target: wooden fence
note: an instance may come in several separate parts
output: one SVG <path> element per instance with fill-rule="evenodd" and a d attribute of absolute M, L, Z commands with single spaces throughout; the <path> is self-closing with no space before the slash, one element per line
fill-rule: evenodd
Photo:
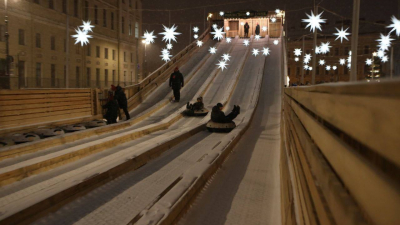
<path fill-rule="evenodd" d="M 400 132 L 400 80 L 369 83 L 365 82 L 321 85 L 308 87 L 285 88 L 282 127 L 283 142 L 281 158 L 282 195 L 283 224 L 296 224 L 296 220 L 301 224 L 382 224 L 389 225 L 400 224 L 400 143 L 398 139 Z"/>

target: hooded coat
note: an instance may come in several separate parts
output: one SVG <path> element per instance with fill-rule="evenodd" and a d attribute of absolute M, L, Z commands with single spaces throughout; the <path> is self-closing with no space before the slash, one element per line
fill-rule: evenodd
<path fill-rule="evenodd" d="M 181 74 L 179 70 L 171 74 L 169 82 L 169 86 L 173 88 L 171 89 L 179 89 L 184 86 L 184 79 L 182 73 Z"/>
<path fill-rule="evenodd" d="M 114 99 L 117 100 L 118 104 L 120 108 L 126 108 L 127 106 L 127 99 L 125 94 L 121 86 L 117 86 L 115 92 Z"/>
<path fill-rule="evenodd" d="M 211 115 L 211 119 L 213 122 L 220 123 L 228 123 L 232 121 L 227 118 L 222 110 L 220 110 L 219 106 L 214 106 L 212 109 Z"/>

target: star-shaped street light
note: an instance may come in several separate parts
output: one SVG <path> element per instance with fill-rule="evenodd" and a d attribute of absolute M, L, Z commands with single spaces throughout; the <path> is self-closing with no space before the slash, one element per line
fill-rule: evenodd
<path fill-rule="evenodd" d="M 329 42 L 323 43 L 322 41 L 320 48 L 321 53 L 325 54 L 329 52 L 331 47 L 329 44 L 331 43 Z"/>
<path fill-rule="evenodd" d="M 388 50 L 391 45 L 391 41 L 395 39 L 390 38 L 390 34 L 386 35 L 386 36 L 381 33 L 380 36 L 381 38 L 376 40 L 379 42 L 378 46 L 380 50 L 384 50 L 382 51 Z"/>
<path fill-rule="evenodd" d="M 317 46 L 315 50 L 316 55 L 317 54 L 320 54 L 321 52 L 321 51 L 320 47 Z"/>
<path fill-rule="evenodd" d="M 162 49 L 161 53 L 163 54 L 161 55 L 168 54 L 171 52 L 167 49 Z"/>
<path fill-rule="evenodd" d="M 382 59 L 382 57 L 386 56 L 385 55 L 385 52 L 382 50 L 378 50 L 377 55 L 378 57 Z"/>
<path fill-rule="evenodd" d="M 163 61 L 167 62 L 171 60 L 169 59 L 173 56 L 169 54 L 169 53 L 167 54 L 162 54 L 161 56 Z"/>
<path fill-rule="evenodd" d="M 144 34 L 143 38 L 144 38 L 146 43 L 154 43 L 154 39 L 157 37 L 153 35 L 154 31 L 153 31 L 149 33 L 146 29 L 146 32 Z"/>
<path fill-rule="evenodd" d="M 321 65 L 321 66 L 325 64 L 325 60 L 321 59 L 320 61 L 319 59 L 319 65 Z"/>
<path fill-rule="evenodd" d="M 231 43 L 232 40 L 229 36 L 227 39 L 226 37 L 226 42 L 229 43 Z"/>
<path fill-rule="evenodd" d="M 326 68 L 327 71 L 330 71 L 331 70 L 331 66 L 329 65 L 327 65 Z"/>
<path fill-rule="evenodd" d="M 265 26 L 263 26 L 262 29 L 264 32 L 267 31 L 267 27 Z"/>
<path fill-rule="evenodd" d="M 214 32 L 210 32 L 211 34 L 215 34 L 214 35 L 213 39 L 217 39 L 219 42 L 219 40 L 224 38 L 223 34 L 225 34 L 225 32 L 221 31 L 224 29 L 222 28 L 216 28 L 215 27 Z"/>
<path fill-rule="evenodd" d="M 257 49 L 253 49 L 252 54 L 253 55 L 256 57 L 259 53 L 259 50 Z"/>
<path fill-rule="evenodd" d="M 165 31 L 159 34 L 161 34 L 165 36 L 162 39 L 162 41 L 168 42 L 170 45 L 171 41 L 173 41 L 177 42 L 176 36 L 182 34 L 177 32 L 176 31 L 178 27 L 174 25 L 170 28 L 169 28 L 164 25 L 163 24 L 164 30 Z"/>
<path fill-rule="evenodd" d="M 344 65 L 346 63 L 346 59 L 340 59 L 339 61 L 340 65 Z"/>
<path fill-rule="evenodd" d="M 395 31 L 397 36 L 400 36 L 400 20 L 399 20 L 394 16 L 392 16 L 392 24 L 386 27 L 389 28 L 394 28 L 389 32 L 389 36 L 393 31 Z"/>
<path fill-rule="evenodd" d="M 295 57 L 294 59 L 296 63 L 297 62 L 299 61 L 299 57 Z"/>
<path fill-rule="evenodd" d="M 294 50 L 294 54 L 295 56 L 299 56 L 303 53 L 302 52 L 301 48 L 296 49 Z"/>
<path fill-rule="evenodd" d="M 228 54 L 223 54 L 222 57 L 224 61 L 230 61 L 231 56 Z"/>
<path fill-rule="evenodd" d="M 96 27 L 93 25 L 91 25 L 91 21 L 86 21 L 88 22 L 83 21 L 83 25 L 79 26 L 82 28 L 82 31 L 90 32 L 94 32 L 92 30 L 92 28 Z"/>
<path fill-rule="evenodd" d="M 203 44 L 204 43 L 200 40 L 199 39 L 196 43 L 198 47 L 201 47 Z"/>
<path fill-rule="evenodd" d="M 308 64 L 310 61 L 310 59 L 305 57 L 304 56 L 303 62 L 304 64 Z"/>
<path fill-rule="evenodd" d="M 309 66 L 308 69 L 310 71 L 314 70 L 313 69 L 313 68 Z"/>
<path fill-rule="evenodd" d="M 221 10 L 219 14 L 221 15 L 219 16 L 224 16 L 224 12 L 222 11 Z"/>
<path fill-rule="evenodd" d="M 217 50 L 215 47 L 210 47 L 209 51 L 211 54 L 215 54 Z"/>
<path fill-rule="evenodd" d="M 311 56 L 312 58 L 311 54 L 307 54 L 303 57 L 306 59 L 311 60 Z"/>
<path fill-rule="evenodd" d="M 195 33 L 193 37 L 195 38 L 193 39 L 198 39 L 198 35 L 196 34 Z"/>
<path fill-rule="evenodd" d="M 332 69 L 335 70 L 337 69 L 337 66 L 333 66 Z"/>
<path fill-rule="evenodd" d="M 306 13 L 306 14 L 308 17 L 308 19 L 302 19 L 302 22 L 305 22 L 309 24 L 305 27 L 307 28 L 310 27 L 310 31 L 315 32 L 315 29 L 318 29 L 322 31 L 321 27 L 321 23 L 325 23 L 326 19 L 321 19 L 322 11 L 320 14 L 316 15 L 315 16 L 312 10 L 310 15 Z"/>
<path fill-rule="evenodd" d="M 255 35 L 255 40 L 260 40 L 260 35 Z"/>
<path fill-rule="evenodd" d="M 368 64 L 368 66 L 372 64 L 372 59 L 366 59 L 366 61 L 365 62 L 367 66 Z"/>
<path fill-rule="evenodd" d="M 348 69 L 351 69 L 351 63 L 348 63 L 347 66 Z"/>
<path fill-rule="evenodd" d="M 219 68 L 223 71 L 226 67 L 227 68 L 228 63 L 227 65 L 226 61 L 222 60 L 221 61 L 220 60 L 218 64 L 216 64 L 218 67 Z"/>
<path fill-rule="evenodd" d="M 270 53 L 270 49 L 268 48 L 263 48 L 263 54 L 264 56 L 268 56 Z"/>
<path fill-rule="evenodd" d="M 273 43 L 274 45 L 278 45 L 279 43 L 279 41 L 278 40 L 274 40 Z"/>
<path fill-rule="evenodd" d="M 334 33 L 334 35 L 337 35 L 337 39 L 336 37 L 335 41 L 340 38 L 341 43 L 343 42 L 343 38 L 347 40 L 348 41 L 347 35 L 349 35 L 351 34 L 346 31 L 350 28 L 348 28 L 345 30 L 344 30 L 343 26 L 340 31 L 338 28 L 334 28 L 336 29 L 338 33 Z"/>
<path fill-rule="evenodd" d="M 213 29 L 217 29 L 218 27 L 218 25 L 217 24 L 213 24 L 212 27 Z"/>
<path fill-rule="evenodd" d="M 381 61 L 384 63 L 388 61 L 388 55 L 387 57 L 386 55 L 382 57 Z"/>
<path fill-rule="evenodd" d="M 304 65 L 304 69 L 307 70 L 308 70 L 309 66 L 308 65 Z"/>
<path fill-rule="evenodd" d="M 199 28 L 198 27 L 194 27 L 193 30 L 194 34 L 195 33 L 199 32 Z"/>
<path fill-rule="evenodd" d="M 173 46 L 172 44 L 167 44 L 167 46 L 166 46 L 168 50 L 170 50 L 174 47 Z"/>
<path fill-rule="evenodd" d="M 92 37 L 90 34 L 89 36 L 87 31 L 80 30 L 82 29 L 77 28 L 76 30 L 75 28 L 76 34 L 71 36 L 74 38 L 75 38 L 75 44 L 76 44 L 80 43 L 81 45 L 82 46 L 83 46 L 89 43 L 89 38 L 93 38 Z"/>
<path fill-rule="evenodd" d="M 249 40 L 244 40 L 243 43 L 245 46 L 249 46 Z"/>
<path fill-rule="evenodd" d="M 276 22 L 276 18 L 274 17 L 270 19 L 272 23 L 275 23 Z"/>

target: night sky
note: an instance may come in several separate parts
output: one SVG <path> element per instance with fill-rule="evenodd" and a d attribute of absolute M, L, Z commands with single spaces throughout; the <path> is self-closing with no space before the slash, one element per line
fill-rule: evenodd
<path fill-rule="evenodd" d="M 143 0 L 143 30 L 154 31 L 158 34 L 162 31 L 162 24 L 169 26 L 169 13 L 163 10 L 171 10 L 171 25 L 175 23 L 178 27 L 178 32 L 182 33 L 178 38 L 178 43 L 174 43 L 174 48 L 171 54 L 175 54 L 190 43 L 189 37 L 189 29 L 190 25 L 200 27 L 200 34 L 204 31 L 203 27 L 204 15 L 204 6 L 206 6 L 206 13 L 211 12 L 244 10 L 267 11 L 265 10 L 273 11 L 278 8 L 286 11 L 287 24 L 289 37 L 293 39 L 310 32 L 301 27 L 301 19 L 306 18 L 305 13 L 310 14 L 314 0 L 257 0 L 253 1 L 249 0 L 204 0 L 200 1 L 188 0 Z M 361 5 L 360 18 L 373 22 L 384 21 L 389 26 L 391 14 L 400 17 L 400 0 L 361 0 Z M 320 6 L 341 16 L 352 19 L 353 0 L 315 0 Z M 155 43 L 147 47 L 147 58 L 149 71 L 155 70 L 158 67 L 163 64 L 159 56 L 161 49 L 166 46 L 161 41 L 161 36 L 158 36 Z M 346 19 L 325 11 L 323 14 L 323 19 L 328 19 L 328 23 L 322 27 L 324 33 L 329 34 L 333 31 L 334 27 L 342 27 L 336 22 Z M 368 23 L 360 23 L 360 33 L 377 32 L 388 33 L 384 26 L 379 26 Z"/>

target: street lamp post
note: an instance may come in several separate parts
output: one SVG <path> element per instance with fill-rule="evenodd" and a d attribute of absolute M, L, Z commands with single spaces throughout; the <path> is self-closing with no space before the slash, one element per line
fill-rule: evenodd
<path fill-rule="evenodd" d="M 5 0 L 5 33 L 6 51 L 6 75 L 9 76 L 10 76 L 10 63 L 9 46 L 9 38 L 8 25 L 8 21 L 7 0 Z"/>
<path fill-rule="evenodd" d="M 142 40 L 142 43 L 144 43 L 145 47 L 144 63 L 144 69 L 143 67 L 144 73 L 144 75 L 146 75 L 147 65 L 147 60 L 146 58 L 147 54 L 146 49 L 147 51 L 147 45 L 150 43 L 145 40 Z"/>

